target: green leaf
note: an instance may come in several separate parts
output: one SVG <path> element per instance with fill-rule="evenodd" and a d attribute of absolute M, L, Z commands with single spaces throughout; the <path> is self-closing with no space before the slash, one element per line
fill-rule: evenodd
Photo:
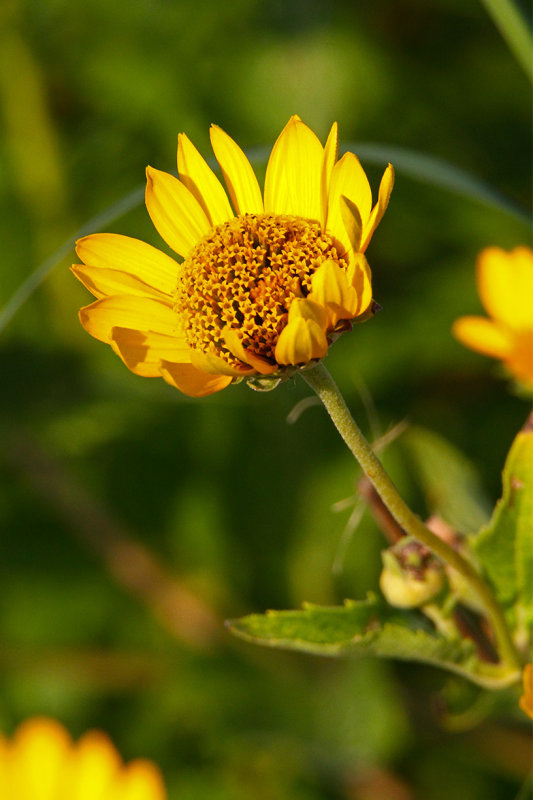
<path fill-rule="evenodd" d="M 285 611 L 269 611 L 265 614 L 254 614 L 229 622 L 228 627 L 233 634 L 247 641 L 271 647 L 300 651 L 317 655 L 335 657 L 356 657 L 373 656 L 423 662 L 456 672 L 483 686 L 501 686 L 507 679 L 496 666 L 479 662 L 472 643 L 458 638 L 450 639 L 424 626 L 423 617 L 397 612 L 373 594 L 364 601 L 346 600 L 342 607 L 327 607 L 305 603 L 303 610 Z"/>
<path fill-rule="evenodd" d="M 529 623 L 533 621 L 533 413 L 526 426 L 518 433 L 509 452 L 503 472 L 503 493 L 495 508 L 491 520 L 473 540 L 472 546 L 494 587 L 500 602 L 507 606 L 517 602 L 524 607 Z"/>
<path fill-rule="evenodd" d="M 462 453 L 443 437 L 422 427 L 414 426 L 408 428 L 401 438 L 402 446 L 406 448 L 413 463 L 424 492 L 429 511 L 437 514 L 457 530 L 464 533 L 476 531 L 487 522 L 490 514 L 490 507 L 473 466 Z"/>
<path fill-rule="evenodd" d="M 533 83 L 533 39 L 527 22 L 519 7 L 510 0 L 482 0 L 487 11 L 491 16 L 496 26 L 507 43 L 511 51 L 529 78 Z"/>

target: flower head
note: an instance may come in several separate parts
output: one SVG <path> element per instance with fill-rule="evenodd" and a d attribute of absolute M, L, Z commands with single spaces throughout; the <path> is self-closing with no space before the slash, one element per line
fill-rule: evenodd
<path fill-rule="evenodd" d="M 124 765 L 113 745 L 106 735 L 97 731 L 91 731 L 82 736 L 78 742 L 74 743 L 62 725 L 53 719 L 43 718 L 32 718 L 19 725 L 11 741 L 0 735 L 0 800 L 166 800 L 167 796 L 159 770 L 151 762 L 139 759 Z"/>
<path fill-rule="evenodd" d="M 150 167 L 147 171 L 146 206 L 156 228 L 169 247 L 182 259 L 181 263 L 140 240 L 113 234 L 94 234 L 77 241 L 77 253 L 84 264 L 72 266 L 74 273 L 98 299 L 79 313 L 82 324 L 91 335 L 111 345 L 130 370 L 142 376 L 161 377 L 191 397 L 211 394 L 238 380 L 280 379 L 326 355 L 329 345 L 345 330 L 373 313 L 371 276 L 364 252 L 385 211 L 393 185 L 393 168 L 389 165 L 382 178 L 377 203 L 373 206 L 370 185 L 357 157 L 348 152 L 338 161 L 337 127 L 334 123 L 325 146 L 296 115 L 291 118 L 276 141 L 268 162 L 263 195 L 248 159 L 238 145 L 218 126 L 211 127 L 211 142 L 228 192 L 184 133 L 178 136 L 178 178 Z"/>
<path fill-rule="evenodd" d="M 477 281 L 480 298 L 490 318 L 475 316 L 460 317 L 453 325 L 453 333 L 462 343 L 479 352 L 500 359 L 511 375 L 528 388 L 533 389 L 533 251 L 526 247 L 518 247 L 509 252 L 491 246 L 480 253 L 477 263 Z"/>

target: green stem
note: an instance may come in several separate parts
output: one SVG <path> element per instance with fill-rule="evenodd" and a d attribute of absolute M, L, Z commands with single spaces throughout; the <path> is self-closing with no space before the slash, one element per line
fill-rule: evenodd
<path fill-rule="evenodd" d="M 480 598 L 492 623 L 495 638 L 502 662 L 513 670 L 520 669 L 520 662 L 506 624 L 502 610 L 488 584 L 484 581 L 471 564 L 449 545 L 429 530 L 423 522 L 414 514 L 401 497 L 393 483 L 354 420 L 336 384 L 323 364 L 318 365 L 300 373 L 322 402 L 341 436 L 357 460 L 392 515 L 404 531 L 424 544 L 438 556 L 461 574 Z"/>
<path fill-rule="evenodd" d="M 485 8 L 516 58 L 532 82 L 533 80 L 533 50 L 532 37 L 527 23 L 519 9 L 511 0 L 482 0 Z"/>

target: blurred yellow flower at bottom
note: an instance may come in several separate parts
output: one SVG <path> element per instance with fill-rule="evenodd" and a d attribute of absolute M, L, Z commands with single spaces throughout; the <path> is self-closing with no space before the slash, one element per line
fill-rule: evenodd
<path fill-rule="evenodd" d="M 83 735 L 78 742 L 73 742 L 69 734 L 60 723 L 52 719 L 38 717 L 27 720 L 20 725 L 10 740 L 0 734 L 0 800 L 166 800 L 167 795 L 159 769 L 150 761 L 138 759 L 125 764 L 107 735 L 99 731 L 91 731 Z"/>
<path fill-rule="evenodd" d="M 455 336 L 464 344 L 474 350 L 501 360 L 511 375 L 529 389 L 533 389 L 533 251 L 527 247 L 517 247 L 509 252 L 496 247 L 490 247 L 480 252 L 477 263 L 477 281 L 480 298 L 490 318 L 475 316 L 462 317 L 455 321 L 452 329 Z"/>

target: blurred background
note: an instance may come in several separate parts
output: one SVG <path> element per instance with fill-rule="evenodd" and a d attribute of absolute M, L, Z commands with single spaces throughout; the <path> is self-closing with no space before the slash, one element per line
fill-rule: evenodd
<path fill-rule="evenodd" d="M 107 730 L 126 759 L 144 755 L 161 765 L 171 800 L 445 800 L 501 800 L 516 797 L 528 768 L 527 722 L 510 695 L 483 697 L 475 688 L 428 667 L 371 660 L 335 661 L 257 648 L 229 638 L 222 621 L 251 612 L 360 598 L 377 587 L 383 538 L 367 513 L 355 530 L 357 468 L 320 407 L 310 406 L 290 425 L 286 418 L 309 391 L 299 378 L 261 395 L 240 384 L 201 401 L 184 397 L 161 381 L 136 378 L 111 352 L 82 331 L 76 311 L 91 300 L 67 269 L 76 257 L 71 248 L 1 333 L 0 572 L 0 729 L 9 733 L 23 718 L 42 713 L 60 719 L 76 737 L 92 726 Z M 526 215 L 530 196 L 530 86 L 480 2 L 453 0 L 282 0 L 86 0 L 4 0 L 0 10 L 0 238 L 2 245 L 0 308 L 38 266 L 88 221 L 126 198 L 127 212 L 106 221 L 106 230 L 133 235 L 164 248 L 140 199 L 146 165 L 175 170 L 176 134 L 184 130 L 207 158 L 209 123 L 218 123 L 252 154 L 262 176 L 268 151 L 291 114 L 298 113 L 324 141 L 332 121 L 338 119 L 342 144 L 359 150 L 375 191 L 385 163 L 402 147 L 416 160 L 419 154 L 445 160 L 490 185 Z M 480 248 L 529 244 L 529 229 L 518 214 L 444 189 L 430 180 L 416 181 L 401 161 L 390 207 L 367 252 L 382 313 L 336 342 L 327 363 L 362 427 L 373 438 L 405 419 L 411 427 L 385 452 L 385 461 L 407 500 L 423 517 L 437 509 L 468 530 L 475 530 L 498 498 L 504 458 L 529 409 L 491 362 L 454 342 L 449 326 L 461 314 L 481 312 L 473 268 Z M 442 490 L 455 467 L 471 484 L 470 500 Z"/>

